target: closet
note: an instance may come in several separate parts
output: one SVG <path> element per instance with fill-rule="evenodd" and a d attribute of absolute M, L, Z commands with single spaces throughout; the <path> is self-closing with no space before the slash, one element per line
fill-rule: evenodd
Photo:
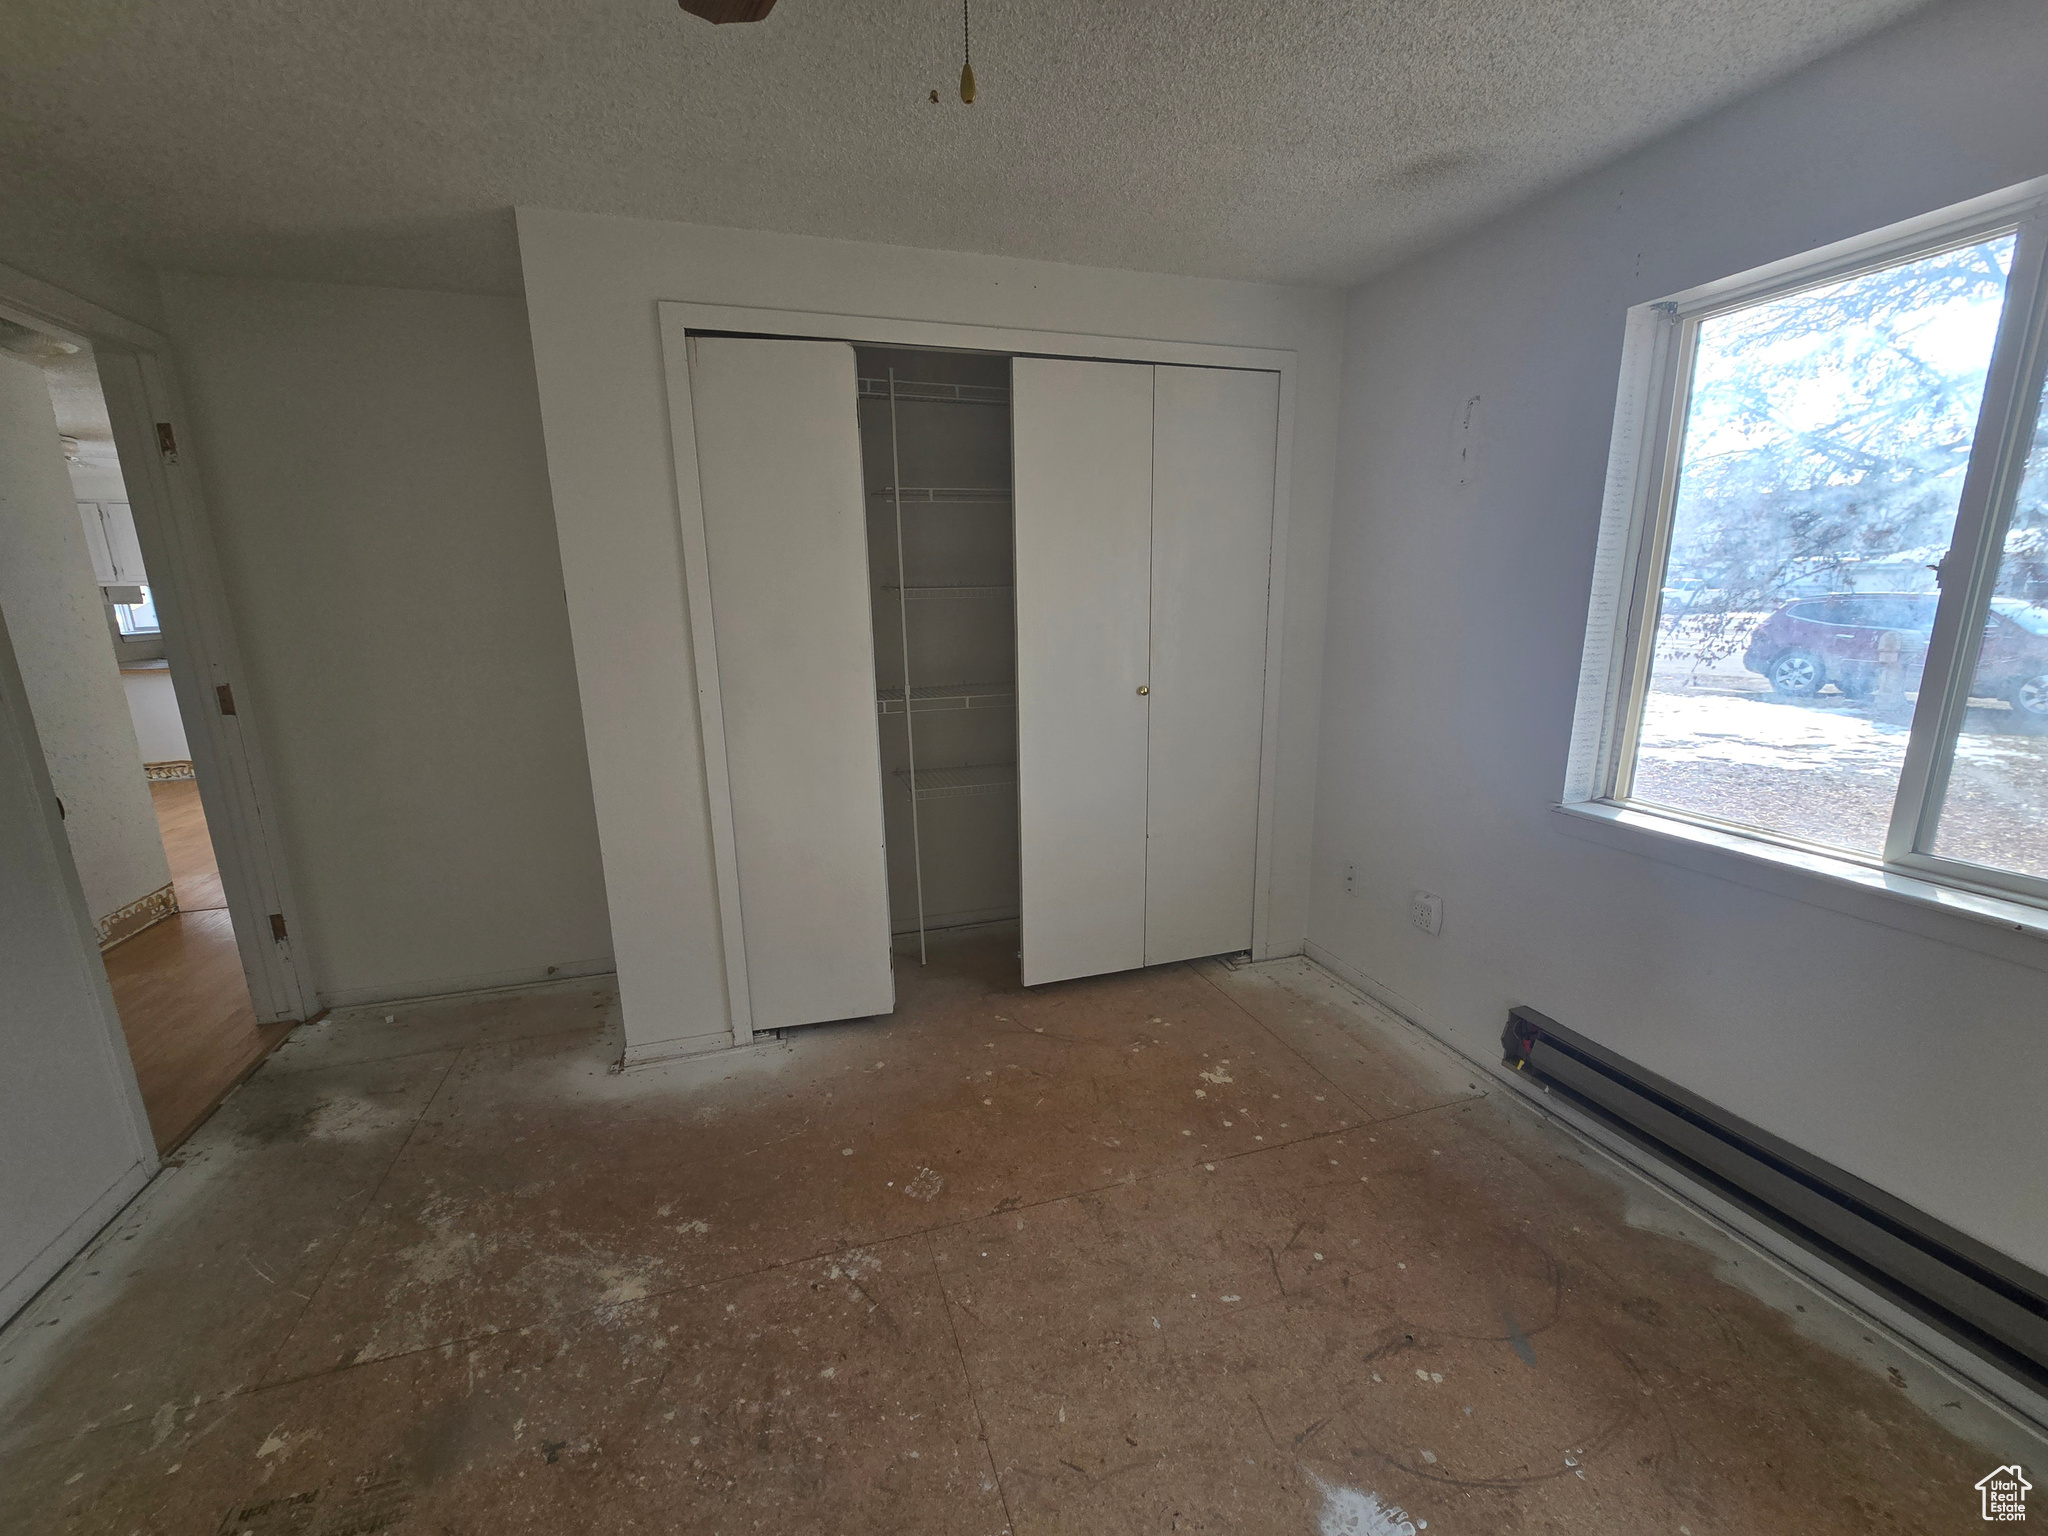
<path fill-rule="evenodd" d="M 933 931 L 1018 919 L 1021 980 L 1035 984 L 1251 948 L 1258 861 L 1280 376 L 1269 371 L 871 346 L 824 340 L 694 334 L 687 340 L 687 426 L 676 443 L 684 547 L 732 1008 L 755 1031 L 892 1010 L 892 962 L 917 964 Z"/>
<path fill-rule="evenodd" d="M 1254 898 L 1278 395 L 1277 376 L 1268 372 L 1018 357 L 1013 366 L 1016 484 L 1023 954 L 1026 984 L 1249 949 Z"/>
<path fill-rule="evenodd" d="M 868 538 L 892 930 L 921 961 L 929 932 L 1019 916 L 1017 720 L 1009 360 L 984 354 L 857 350 L 864 477 L 868 488 Z"/>

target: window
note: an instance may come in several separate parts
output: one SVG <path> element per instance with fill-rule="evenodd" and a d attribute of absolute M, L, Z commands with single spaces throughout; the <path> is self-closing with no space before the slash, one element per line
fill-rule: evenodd
<path fill-rule="evenodd" d="M 2048 348 L 2048 224 L 2039 187 L 2031 200 L 1884 235 L 1632 312 L 1567 801 L 1601 801 L 2048 906 L 2048 416 L 2041 407 Z"/>
<path fill-rule="evenodd" d="M 115 603 L 113 607 L 120 633 L 125 637 L 139 637 L 160 634 L 160 625 L 150 588 L 145 584 L 138 588 L 140 600 L 134 603 Z"/>

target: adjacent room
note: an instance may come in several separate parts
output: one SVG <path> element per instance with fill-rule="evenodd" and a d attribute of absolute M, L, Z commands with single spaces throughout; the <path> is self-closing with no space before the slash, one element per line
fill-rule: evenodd
<path fill-rule="evenodd" d="M 2035 0 L 1440 0 L 1133 0 L 668 0 L 71 6 L 27 0 L 0 21 L 0 1526 L 36 1536 L 630 1532 L 1920 1534 L 2023 1522 L 2048 1445 L 2048 357 L 2048 15 Z"/>
<path fill-rule="evenodd" d="M 177 1147 L 286 1032 L 287 1024 L 259 1024 L 184 721 L 184 710 L 205 711 L 189 683 L 182 701 L 167 658 L 165 614 L 178 609 L 168 592 L 160 610 L 143 551 L 94 354 L 78 340 L 7 321 L 0 347 L 8 441 L 4 523 L 0 523 L 0 597 L 71 863 L 76 870 L 156 1149 L 161 1155 Z M 244 914 L 243 930 L 253 936 L 263 925 Z"/>

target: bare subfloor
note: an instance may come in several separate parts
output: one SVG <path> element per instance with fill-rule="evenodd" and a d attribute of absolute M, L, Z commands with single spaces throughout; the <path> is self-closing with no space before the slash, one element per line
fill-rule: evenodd
<path fill-rule="evenodd" d="M 1893 1381 L 1803 1338 L 1784 1315 L 1717 1279 L 1706 1251 L 1628 1224 L 1621 1188 L 1577 1162 L 1571 1142 L 1297 961 L 1234 973 L 1205 963 L 1024 991 L 1012 986 L 1014 935 L 994 934 L 902 970 L 893 1018 L 812 1029 L 734 1056 L 620 1074 L 613 996 L 593 985 L 346 1015 L 295 1033 L 96 1246 L 0 1337 L 0 1522 L 9 1532 L 290 1533 L 998 1533 L 1186 1532 L 1867 1534 L 1981 1529 L 1973 1483 L 1999 1462 L 1914 1406 L 1940 1383 Z"/>

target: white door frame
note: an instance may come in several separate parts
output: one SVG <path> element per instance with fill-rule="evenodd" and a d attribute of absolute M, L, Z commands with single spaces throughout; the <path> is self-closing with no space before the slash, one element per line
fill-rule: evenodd
<path fill-rule="evenodd" d="M 702 536 L 703 508 L 696 472 L 692 418 L 680 343 L 689 332 L 718 332 L 850 342 L 859 345 L 924 347 L 997 353 L 1272 371 L 1280 375 L 1279 425 L 1274 482 L 1273 544 L 1271 557 L 1252 952 L 1255 958 L 1272 958 L 1270 913 L 1285 630 L 1285 570 L 1291 522 L 1290 488 L 1298 356 L 1292 349 L 1272 349 L 804 311 L 663 300 L 658 303 L 658 326 L 670 359 L 667 367 L 680 531 L 687 554 Z M 720 734 L 709 728 L 719 698 L 707 605 L 693 585 L 688 595 L 705 751 L 729 1004 L 746 996 L 736 877 L 730 851 L 731 808 Z M 745 1044 L 747 1021 L 734 1010 L 734 1044 Z"/>
<path fill-rule="evenodd" d="M 256 731 L 250 728 L 253 699 L 235 637 L 195 461 L 190 422 L 179 397 L 167 338 L 11 267 L 0 266 L 0 316 L 93 349 L 153 596 L 164 624 L 164 644 L 243 968 L 258 1021 L 304 1021 L 313 1007 L 313 992 L 294 961 L 293 943 L 303 938 L 275 813 L 276 799 Z"/>

